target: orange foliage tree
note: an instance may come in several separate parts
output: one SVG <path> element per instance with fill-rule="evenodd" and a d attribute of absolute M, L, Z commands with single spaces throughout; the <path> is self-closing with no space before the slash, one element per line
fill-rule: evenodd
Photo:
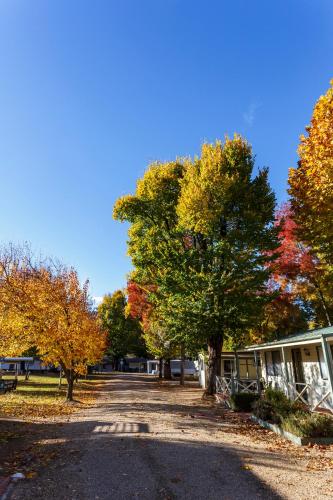
<path fill-rule="evenodd" d="M 95 313 L 92 309 L 88 293 L 88 281 L 81 287 L 77 273 L 74 269 L 58 265 L 51 262 L 34 262 L 28 252 L 11 248 L 3 252 L 0 257 L 0 300 L 1 322 L 5 334 L 0 343 L 1 354 L 21 354 L 29 347 L 34 346 L 45 364 L 53 364 L 62 368 L 68 383 L 67 400 L 72 400 L 74 381 L 78 375 L 86 373 L 87 364 L 92 364 L 99 360 L 105 349 L 106 335 L 99 324 Z"/>
<path fill-rule="evenodd" d="M 300 239 L 310 245 L 332 270 L 333 264 L 333 79 L 331 85 L 326 94 L 320 97 L 315 106 L 310 126 L 306 128 L 308 136 L 301 136 L 301 141 L 298 149 L 299 159 L 298 168 L 290 170 L 289 179 L 291 202 L 298 228 Z"/>

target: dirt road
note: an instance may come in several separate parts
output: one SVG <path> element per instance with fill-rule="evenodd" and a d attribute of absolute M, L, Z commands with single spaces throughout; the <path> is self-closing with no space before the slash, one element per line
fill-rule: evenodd
<path fill-rule="evenodd" d="M 333 471 L 308 472 L 304 459 L 287 454 L 285 450 L 273 451 L 261 441 L 242 434 L 232 420 L 224 419 L 201 401 L 201 391 L 189 385 L 183 389 L 175 385 L 161 384 L 145 375 L 119 375 L 103 385 L 96 405 L 81 414 L 74 415 L 61 427 L 58 436 L 43 440 L 45 447 L 57 445 L 61 451 L 53 462 L 43 469 L 39 477 L 23 481 L 14 488 L 10 498 L 18 500 L 29 499 L 85 500 L 176 499 L 278 499 L 332 498 L 331 481 Z"/>

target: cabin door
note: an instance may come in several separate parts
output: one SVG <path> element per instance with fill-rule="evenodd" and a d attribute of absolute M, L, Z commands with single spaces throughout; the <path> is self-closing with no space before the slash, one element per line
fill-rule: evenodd
<path fill-rule="evenodd" d="M 304 388 L 305 380 L 303 367 L 302 360 L 301 352 L 300 348 L 290 350 L 292 351 L 292 358 L 294 377 L 297 393 L 301 392 Z M 306 390 L 303 394 L 304 399 L 307 399 L 307 395 Z"/>

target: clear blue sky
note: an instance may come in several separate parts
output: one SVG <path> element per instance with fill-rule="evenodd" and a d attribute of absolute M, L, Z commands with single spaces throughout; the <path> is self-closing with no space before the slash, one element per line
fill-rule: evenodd
<path fill-rule="evenodd" d="M 39 0 L 0 0 L 0 166 L 1 170 L 0 225 L 2 241 L 30 241 L 34 249 L 57 257 L 78 268 L 81 278 L 90 277 L 93 296 L 100 296 L 125 284 L 130 263 L 126 256 L 126 227 L 112 220 L 112 208 L 116 198 L 134 190 L 135 182 L 150 161 L 199 153 L 201 142 L 240 132 L 252 143 L 258 166 L 270 166 L 270 181 L 280 201 L 286 199 L 286 183 L 288 168 L 295 164 L 298 138 L 309 121 L 314 103 L 327 88 L 333 75 L 333 1 L 328 0 Z"/>

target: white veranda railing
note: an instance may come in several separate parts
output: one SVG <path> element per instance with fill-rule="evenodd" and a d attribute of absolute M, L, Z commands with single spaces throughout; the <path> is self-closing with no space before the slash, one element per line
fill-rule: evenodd
<path fill-rule="evenodd" d="M 333 409 L 331 405 L 327 401 L 331 394 L 330 390 L 326 391 L 322 396 L 318 396 L 314 387 L 309 384 L 305 383 L 294 383 L 288 382 L 288 393 L 292 400 L 301 402 L 309 407 L 311 411 L 315 411 L 321 408 L 326 409 L 333 413 Z"/>
<path fill-rule="evenodd" d="M 226 377 L 216 376 L 216 398 L 218 402 L 224 404 L 230 408 L 230 404 L 229 400 L 231 395 L 239 392 L 254 393 L 258 393 L 259 389 L 258 385 L 258 381 L 255 379 L 240 379 L 233 376 Z"/>
<path fill-rule="evenodd" d="M 330 390 L 321 395 L 316 392 L 316 388 L 306 383 L 297 383 L 287 382 L 288 396 L 294 401 L 298 401 L 308 406 L 311 411 L 315 411 L 319 409 L 325 409 L 333 413 L 333 409 L 331 404 L 329 404 L 328 399 L 333 396 Z M 216 397 L 218 401 L 225 404 L 229 407 L 229 399 L 231 395 L 239 392 L 256 393 L 260 392 L 259 382 L 255 379 L 242 379 L 232 376 L 223 377 L 218 375 L 216 378 Z"/>
<path fill-rule="evenodd" d="M 243 379 L 231 376 L 230 377 L 226 377 L 216 376 L 216 389 L 217 393 L 225 394 L 230 395 L 239 392 L 245 392 L 249 393 L 258 392 L 258 381 L 255 379 Z"/>

